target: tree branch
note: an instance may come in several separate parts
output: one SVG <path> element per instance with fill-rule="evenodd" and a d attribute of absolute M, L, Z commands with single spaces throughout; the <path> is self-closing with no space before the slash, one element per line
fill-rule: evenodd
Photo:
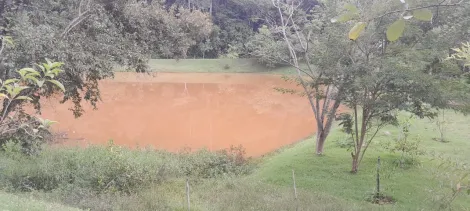
<path fill-rule="evenodd" d="M 422 9 L 430 8 L 435 7 L 449 7 L 458 6 L 464 1 L 462 0 L 456 3 L 450 4 L 442 4 L 446 1 L 444 0 L 440 2 L 441 3 L 431 5 L 415 7 L 414 8 L 410 8 L 403 10 L 397 10 L 389 12 L 387 12 L 379 16 L 375 17 L 370 20 L 372 20 L 384 17 L 385 16 L 396 13 L 411 11 Z"/>
<path fill-rule="evenodd" d="M 4 39 L 5 39 L 2 35 L 1 40 L 0 55 L 1 57 L 1 53 L 2 54 L 5 47 L 5 43 Z"/>
<path fill-rule="evenodd" d="M 90 5 L 92 0 L 81 0 L 79 4 L 79 9 L 78 7 L 79 12 L 78 17 L 77 17 L 70 22 L 69 24 L 61 34 L 61 38 L 63 38 L 74 28 L 84 20 L 86 19 L 90 12 Z M 86 6 L 86 10 L 82 12 L 82 7 L 84 3 L 84 1 L 87 1 Z"/>
<path fill-rule="evenodd" d="M 370 144 L 373 139 L 377 134 L 377 133 L 387 124 L 383 122 L 382 124 L 381 122 L 381 124 L 377 126 L 376 131 L 374 133 L 366 143 L 367 143 L 367 144 L 363 151 L 361 155 L 361 157 L 358 163 L 361 163 L 362 159 L 363 159 L 364 155 Z"/>

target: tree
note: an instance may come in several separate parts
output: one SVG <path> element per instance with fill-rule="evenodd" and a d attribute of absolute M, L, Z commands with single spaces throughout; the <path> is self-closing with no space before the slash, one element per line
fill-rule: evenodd
<path fill-rule="evenodd" d="M 365 27 L 366 21 L 358 20 L 348 34 L 352 44 L 350 49 L 348 49 L 349 65 L 352 77 L 352 83 L 345 89 L 343 103 L 352 109 L 352 114 L 347 113 L 340 115 L 341 124 L 345 133 L 350 134 L 355 146 L 351 153 L 352 159 L 352 173 L 356 173 L 363 158 L 371 142 L 379 130 L 387 124 L 396 124 L 398 111 L 403 110 L 410 112 L 421 118 L 427 117 L 432 118 L 437 115 L 431 108 L 448 108 L 451 101 L 442 88 L 440 80 L 431 74 L 425 73 L 430 64 L 422 61 L 417 55 L 423 55 L 419 48 L 426 46 L 430 40 L 421 37 L 432 36 L 436 33 L 428 29 L 434 27 L 432 23 L 411 25 L 406 28 L 410 31 L 404 31 L 406 21 L 410 19 L 406 12 L 414 11 L 413 16 L 420 21 L 430 22 L 433 14 L 420 16 L 428 10 L 411 10 L 406 6 L 401 14 L 386 12 L 388 8 L 383 8 L 383 2 L 368 2 L 360 11 L 367 11 L 372 14 L 364 14 L 361 18 L 367 20 L 367 28 Z M 347 4 L 346 9 L 350 14 L 359 11 L 355 5 Z M 441 7 L 442 4 L 427 6 L 416 6 L 416 8 Z M 378 14 L 387 14 L 387 17 Z M 376 11 L 376 14 L 370 11 Z"/>
<path fill-rule="evenodd" d="M 271 7 L 270 0 L 191 0 L 191 7 L 193 11 L 197 10 L 209 13 L 214 24 L 210 38 L 201 41 L 190 49 L 188 55 L 197 58 L 217 58 L 228 53 L 230 46 L 236 46 L 239 55 L 243 57 L 249 57 L 248 50 L 245 45 L 251 40 L 254 34 L 264 22 L 262 18 L 265 14 L 269 13 Z M 188 8 L 188 0 L 167 0 L 165 4 L 167 8 L 175 6 L 177 7 Z"/>
<path fill-rule="evenodd" d="M 372 123 L 376 123 L 377 131 L 386 124 L 395 122 L 393 113 L 397 110 L 409 110 L 421 117 L 434 115 L 425 109 L 427 104 L 443 107 L 449 100 L 444 100 L 439 94 L 442 90 L 437 87 L 435 77 L 424 74 L 428 61 L 422 61 L 413 54 L 424 56 L 417 47 L 425 47 L 426 43 L 420 43 L 423 39 L 419 35 L 429 33 L 433 26 L 429 21 L 434 18 L 433 14 L 429 15 L 430 9 L 436 9 L 441 14 L 453 6 L 458 6 L 461 2 L 448 4 L 423 2 L 396 3 L 385 1 L 360 1 L 361 9 L 351 3 L 341 2 L 339 6 L 333 2 L 328 1 L 310 11 L 303 11 L 300 3 L 293 1 L 288 3 L 278 0 L 272 0 L 274 6 L 278 11 L 278 18 L 271 22 L 272 33 L 280 34 L 288 49 L 290 57 L 288 63 L 296 69 L 298 80 L 308 98 L 317 122 L 317 154 L 322 154 L 325 141 L 339 106 L 342 102 L 353 110 L 353 116 L 341 115 L 346 131 L 354 134 L 355 149 L 352 155 L 353 161 L 352 172 L 357 172 L 359 164 L 367 147 L 362 147 L 374 137 L 373 132 L 367 142 L 366 137 L 372 130 Z M 344 36 L 339 38 L 335 35 L 334 30 Z M 335 26 L 329 23 L 348 23 Z M 334 51 L 340 55 L 329 54 Z M 347 26 L 349 30 L 342 28 Z M 416 84 L 416 80 L 422 83 Z"/>
<path fill-rule="evenodd" d="M 350 75 L 344 73 L 346 67 L 342 54 L 337 54 L 344 49 L 337 48 L 345 42 L 339 39 L 337 31 L 329 26 L 329 20 L 335 15 L 333 2 L 327 7 L 316 7 L 313 13 L 301 9 L 302 1 L 289 4 L 279 0 L 272 0 L 273 6 L 276 8 L 278 16 L 273 20 L 269 20 L 271 33 L 275 36 L 279 36 L 287 48 L 288 54 L 288 60 L 282 55 L 278 55 L 277 59 L 290 65 L 295 68 L 297 74 L 296 79 L 302 87 L 304 94 L 308 99 L 316 120 L 316 155 L 322 155 L 325 141 L 330 131 L 338 109 L 344 97 L 342 93 L 348 83 Z"/>
<path fill-rule="evenodd" d="M 259 29 L 259 33 L 255 34 L 253 38 L 247 43 L 247 47 L 248 51 L 252 57 L 257 58 L 258 62 L 269 67 L 274 67 L 287 64 L 283 61 L 289 60 L 289 52 L 286 51 L 287 47 L 284 41 L 278 37 L 274 37 L 276 36 L 266 27 L 268 26 L 264 26 Z"/>
<path fill-rule="evenodd" d="M 64 72 L 57 80 L 64 84 L 66 88 L 62 103 L 70 99 L 74 105 L 71 109 L 76 117 L 84 113 L 81 104 L 83 98 L 96 107 L 96 103 L 100 98 L 98 86 L 98 81 L 104 78 L 112 77 L 115 66 L 124 66 L 140 72 L 146 71 L 148 59 L 155 53 L 167 58 L 184 58 L 189 48 L 210 34 L 212 26 L 208 15 L 198 11 L 191 11 L 181 8 L 171 8 L 165 9 L 158 1 L 104 0 L 64 0 L 58 1 L 52 0 L 30 1 L 15 0 L 1 8 L 0 17 L 3 29 L 2 35 L 12 37 L 15 41 L 15 47 L 4 50 L 0 59 L 0 76 L 3 80 L 17 76 L 9 70 L 18 69 L 32 65 L 40 59 L 45 57 L 66 63 L 63 68 Z M 33 102 L 40 111 L 39 96 L 33 97 Z M 49 96 L 53 92 L 45 93 L 44 97 Z"/>

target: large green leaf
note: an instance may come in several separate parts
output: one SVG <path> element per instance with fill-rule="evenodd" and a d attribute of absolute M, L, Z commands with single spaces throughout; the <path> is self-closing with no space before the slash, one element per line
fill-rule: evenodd
<path fill-rule="evenodd" d="M 25 96 L 21 96 L 14 98 L 17 100 L 23 100 L 32 101 L 33 99 L 29 97 Z"/>
<path fill-rule="evenodd" d="M 393 42 L 394 41 L 398 40 L 402 35 L 404 31 L 405 27 L 405 21 L 402 19 L 400 19 L 396 21 L 387 28 L 386 35 L 388 40 Z"/>
<path fill-rule="evenodd" d="M 31 68 L 22 68 L 24 69 L 20 69 L 18 72 L 20 71 L 32 73 L 38 73 L 35 69 Z"/>
<path fill-rule="evenodd" d="M 356 23 L 354 27 L 349 31 L 349 39 L 354 40 L 356 40 L 359 36 L 361 32 L 365 29 L 366 25 L 366 23 L 364 22 L 359 22 L 357 23 Z"/>
<path fill-rule="evenodd" d="M 31 75 L 29 75 L 29 74 L 25 76 L 24 79 L 29 79 L 36 83 L 37 84 L 38 84 L 38 80 L 35 76 Z"/>
<path fill-rule="evenodd" d="M 44 67 L 45 66 L 39 65 L 41 64 L 36 64 L 41 70 L 44 74 L 46 71 Z"/>
<path fill-rule="evenodd" d="M 424 21 L 431 21 L 433 16 L 432 12 L 428 9 L 422 9 L 418 10 L 414 10 L 413 12 L 413 15 L 416 19 Z"/>
<path fill-rule="evenodd" d="M 65 92 L 65 88 L 63 84 L 56 80 L 47 80 L 52 83 L 58 87 L 64 92 Z"/>
<path fill-rule="evenodd" d="M 23 80 L 27 74 L 32 74 L 37 73 L 39 76 L 39 73 L 35 70 L 31 68 L 25 68 L 21 69 L 17 71 L 20 75 Z"/>
<path fill-rule="evenodd" d="M 64 63 L 60 62 L 53 62 L 51 65 L 51 69 L 57 68 L 62 66 Z"/>
<path fill-rule="evenodd" d="M 4 85 L 9 85 L 7 84 L 15 83 L 19 81 L 18 79 L 7 79 L 4 83 Z"/>
<path fill-rule="evenodd" d="M 48 77 L 52 79 L 55 77 L 55 74 L 51 72 L 48 73 L 47 74 L 46 72 L 45 77 Z"/>

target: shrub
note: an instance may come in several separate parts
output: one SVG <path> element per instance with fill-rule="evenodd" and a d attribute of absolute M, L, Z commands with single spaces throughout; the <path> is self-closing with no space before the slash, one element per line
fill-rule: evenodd
<path fill-rule="evenodd" d="M 405 168 L 411 166 L 413 166 L 419 163 L 419 156 L 424 154 L 424 150 L 422 150 L 420 145 L 421 141 L 420 137 L 412 138 L 409 137 L 410 131 L 412 127 L 411 122 L 411 118 L 407 119 L 400 124 L 400 133 L 398 137 L 394 141 L 385 143 L 384 147 L 393 153 L 400 153 L 400 158 L 396 161 L 397 165 L 401 168 Z"/>
<path fill-rule="evenodd" d="M 45 94 L 46 90 L 58 90 L 65 91 L 64 85 L 60 82 L 54 79 L 63 71 L 60 68 L 63 63 L 56 62 L 52 62 L 46 58 L 47 63 L 37 65 L 39 70 L 31 68 L 24 68 L 17 71 L 18 78 L 9 78 L 4 81 L 0 80 L 0 97 L 3 101 L 0 118 L 0 146 L 4 145 L 7 141 L 12 141 L 19 144 L 22 148 L 22 152 L 29 155 L 36 154 L 40 149 L 42 144 L 46 142 L 50 139 L 51 135 L 48 130 L 49 126 L 54 123 L 53 121 L 45 120 L 33 116 L 25 112 L 23 108 L 25 102 L 31 102 L 37 110 L 40 108 L 39 98 L 51 96 Z"/>
<path fill-rule="evenodd" d="M 184 172 L 184 175 L 189 176 L 194 176 L 198 178 L 213 178 L 221 176 L 234 175 L 240 175 L 248 173 L 250 169 L 245 158 L 245 151 L 241 146 L 237 147 L 232 146 L 228 149 L 222 150 L 215 152 L 211 152 L 205 149 L 198 151 L 194 153 L 186 153 L 180 154 L 182 160 Z"/>
<path fill-rule="evenodd" d="M 38 190 L 43 191 L 50 191 L 59 189 L 70 190 L 79 190 L 83 192 L 104 193 L 117 193 L 130 194 L 143 187 L 153 184 L 158 184 L 170 178 L 192 177 L 197 178 L 213 178 L 228 175 L 238 175 L 248 173 L 250 169 L 244 156 L 244 151 L 241 147 L 215 152 L 210 152 L 206 150 L 202 150 L 192 153 L 172 153 L 147 149 L 132 150 L 111 144 L 107 146 L 90 146 L 86 148 L 56 148 L 48 147 L 37 155 L 33 156 L 26 156 L 19 152 L 20 146 L 12 142 L 7 144 L 1 160 L 0 185 L 11 190 L 24 191 Z"/>
<path fill-rule="evenodd" d="M 341 139 L 336 140 L 336 145 L 341 148 L 345 148 L 350 149 L 353 147 L 354 147 L 354 143 L 352 139 L 348 136 L 345 137 Z"/>

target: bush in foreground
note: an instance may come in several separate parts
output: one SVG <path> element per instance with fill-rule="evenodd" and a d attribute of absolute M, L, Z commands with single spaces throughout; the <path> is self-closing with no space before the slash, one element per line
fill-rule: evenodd
<path fill-rule="evenodd" d="M 87 193 L 100 194 L 130 194 L 150 185 L 157 184 L 172 178 L 215 178 L 225 176 L 246 174 L 251 170 L 241 148 L 233 148 L 216 152 L 210 152 L 206 150 L 201 150 L 196 152 L 174 153 L 144 149 L 133 150 L 111 144 L 107 146 L 90 146 L 86 148 L 56 148 L 48 147 L 38 155 L 32 156 L 23 155 L 19 150 L 21 146 L 14 144 L 6 144 L 4 152 L 0 153 L 1 158 L 0 165 L 1 170 L 0 177 L 0 185 L 5 189 L 12 191 L 43 191 L 48 192 L 52 191 L 63 190 L 70 194 L 76 190 L 75 194 Z"/>

